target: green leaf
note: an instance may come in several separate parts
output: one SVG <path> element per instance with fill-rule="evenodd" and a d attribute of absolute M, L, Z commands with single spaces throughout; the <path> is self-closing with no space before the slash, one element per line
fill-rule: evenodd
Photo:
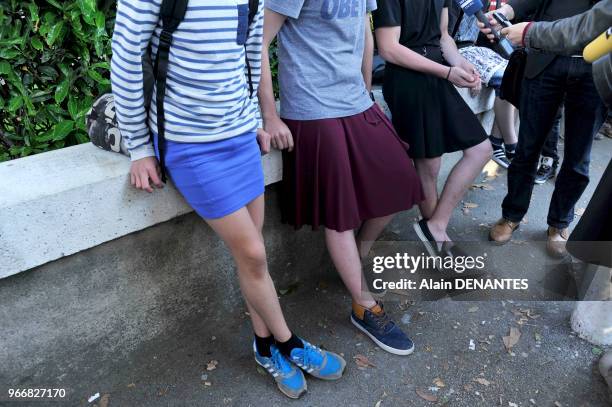
<path fill-rule="evenodd" d="M 53 140 L 56 141 L 62 140 L 70 134 L 74 128 L 74 121 L 70 120 L 66 120 L 59 123 L 54 126 L 53 131 Z"/>
<path fill-rule="evenodd" d="M 54 0 L 46 0 L 47 2 L 48 3 L 61 10 L 64 8 L 62 6 L 58 1 Z"/>
<path fill-rule="evenodd" d="M 69 78 L 65 78 L 58 86 L 56 89 L 55 95 L 55 99 L 58 104 L 62 103 L 68 94 L 70 83 L 70 82 Z"/>
<path fill-rule="evenodd" d="M 3 59 L 13 59 L 21 54 L 21 53 L 22 52 L 17 49 L 9 48 L 3 48 L 5 49 L 0 48 L 0 58 Z"/>
<path fill-rule="evenodd" d="M 23 106 L 23 99 L 21 95 L 16 95 L 11 98 L 9 102 L 8 110 L 11 114 L 15 112 Z"/>
<path fill-rule="evenodd" d="M 79 113 L 79 108 L 78 103 L 75 98 L 71 95 L 69 98 L 68 105 L 68 110 L 72 119 L 76 121 L 78 119 Z"/>
<path fill-rule="evenodd" d="M 95 26 L 96 26 L 98 30 L 105 30 L 105 26 L 106 20 L 105 15 L 101 12 L 99 11 L 95 13 Z"/>
<path fill-rule="evenodd" d="M 34 37 L 32 37 L 31 42 L 32 47 L 39 51 L 42 51 L 44 47 L 44 46 L 41 40 L 36 36 Z"/>
<path fill-rule="evenodd" d="M 38 67 L 38 71 L 40 72 L 42 76 L 47 77 L 43 79 L 48 79 L 52 81 L 53 81 L 58 77 L 58 73 L 52 66 L 46 65 L 42 65 Z"/>
<path fill-rule="evenodd" d="M 30 14 L 30 19 L 34 22 L 38 22 L 39 20 L 38 6 L 34 3 L 28 3 L 28 7 Z"/>
<path fill-rule="evenodd" d="M 15 74 L 12 67 L 10 63 L 6 61 L 0 61 L 0 75 L 4 75 L 8 77 L 9 79 L 15 77 Z"/>
<path fill-rule="evenodd" d="M 78 0 L 78 4 L 81 10 L 83 18 L 88 25 L 94 25 L 96 21 L 94 21 L 96 9 L 96 0 Z"/>
<path fill-rule="evenodd" d="M 100 84 L 105 85 L 109 85 L 111 81 L 105 78 L 99 73 L 95 70 L 94 69 L 90 69 L 89 71 L 88 69 L 88 76 L 92 79 Z"/>
<path fill-rule="evenodd" d="M 52 26 L 47 35 L 46 41 L 49 47 L 52 47 L 53 45 L 61 35 L 64 28 L 64 21 L 60 21 Z"/>

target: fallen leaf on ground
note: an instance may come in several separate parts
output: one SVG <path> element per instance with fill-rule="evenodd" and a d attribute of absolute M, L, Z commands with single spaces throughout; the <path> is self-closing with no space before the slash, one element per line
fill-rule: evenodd
<path fill-rule="evenodd" d="M 108 407 L 109 404 L 110 394 L 104 394 L 101 398 L 99 403 L 99 407 Z"/>
<path fill-rule="evenodd" d="M 359 354 L 353 357 L 353 358 L 360 369 L 365 369 L 369 367 L 371 367 L 375 368 L 377 366 L 371 362 L 366 356 Z"/>
<path fill-rule="evenodd" d="M 133 383 L 131 383 L 126 386 L 129 388 L 134 388 L 137 386 Z"/>
<path fill-rule="evenodd" d="M 216 360 L 211 360 L 211 361 L 207 363 L 206 370 L 208 371 L 212 371 L 216 369 L 219 362 Z"/>
<path fill-rule="evenodd" d="M 212 383 L 208 381 L 206 381 L 205 383 L 204 381 L 204 386 L 208 387 L 212 386 Z"/>
<path fill-rule="evenodd" d="M 487 184 L 481 183 L 483 184 L 474 184 L 469 188 L 472 190 L 480 189 L 483 190 L 492 190 L 496 189 L 492 186 Z"/>
<path fill-rule="evenodd" d="M 416 389 L 415 391 L 418 396 L 425 400 L 432 402 L 436 402 L 438 401 L 438 397 L 434 395 L 428 393 L 423 390 L 419 389 Z"/>
<path fill-rule="evenodd" d="M 296 291 L 297 291 L 298 287 L 299 287 L 299 283 L 295 283 L 288 286 L 288 287 L 283 289 L 279 289 L 279 294 L 282 296 L 286 296 Z"/>
<path fill-rule="evenodd" d="M 521 333 L 519 329 L 515 327 L 511 327 L 508 336 L 504 336 L 502 339 L 505 347 L 509 351 L 517 344 L 521 336 Z"/>
<path fill-rule="evenodd" d="M 485 386 L 489 386 L 491 383 L 491 382 L 483 378 L 476 378 L 472 381 L 474 381 Z"/>
<path fill-rule="evenodd" d="M 467 384 L 463 386 L 464 390 L 468 392 L 471 392 L 473 388 L 474 387 L 470 384 Z"/>
<path fill-rule="evenodd" d="M 433 382 L 436 386 L 441 388 L 445 387 L 445 385 L 444 381 L 440 378 L 435 378 L 433 381 Z"/>

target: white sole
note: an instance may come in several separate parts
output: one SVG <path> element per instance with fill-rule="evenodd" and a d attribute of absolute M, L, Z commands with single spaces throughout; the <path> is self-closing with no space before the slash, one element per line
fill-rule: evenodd
<path fill-rule="evenodd" d="M 501 167 L 508 170 L 509 164 L 505 163 L 500 159 L 497 158 L 493 156 L 492 159 L 493 161 Z"/>
<path fill-rule="evenodd" d="M 409 355 L 413 353 L 414 349 L 414 343 L 412 348 L 407 350 L 399 350 L 391 347 L 381 342 L 375 337 L 355 321 L 351 314 L 351 323 L 357 328 L 371 339 L 378 346 L 382 349 L 392 354 L 403 356 Z"/>
<path fill-rule="evenodd" d="M 292 395 L 285 392 L 278 384 L 279 383 L 275 381 L 279 390 L 279 391 L 289 398 L 294 399 L 298 399 L 302 396 L 307 392 L 307 385 L 304 389 L 299 395 Z M 264 369 L 268 373 L 266 369 L 257 359 L 258 358 L 254 358 L 257 364 L 258 365 Z"/>
<path fill-rule="evenodd" d="M 433 258 L 438 256 L 431 243 L 427 238 L 422 231 L 420 225 L 417 223 L 413 223 L 413 227 L 417 235 L 424 245 L 429 255 Z"/>

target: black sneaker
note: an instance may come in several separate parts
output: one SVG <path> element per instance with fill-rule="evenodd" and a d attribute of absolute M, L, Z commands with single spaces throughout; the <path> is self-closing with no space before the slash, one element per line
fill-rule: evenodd
<path fill-rule="evenodd" d="M 435 239 L 431 233 L 427 225 L 427 220 L 423 219 L 418 222 L 414 223 L 413 227 L 417 235 L 422 242 L 426 250 L 431 257 L 438 257 L 441 247 Z"/>
<path fill-rule="evenodd" d="M 494 145 L 493 148 L 492 158 L 497 164 L 506 169 L 510 166 L 510 161 L 506 155 L 506 153 L 503 147 Z"/>
<path fill-rule="evenodd" d="M 554 178 L 556 174 L 556 170 L 557 164 L 555 163 L 553 158 L 549 157 L 545 157 L 543 156 L 540 161 L 540 164 L 537 171 L 535 180 L 535 184 L 543 184 L 550 179 Z"/>

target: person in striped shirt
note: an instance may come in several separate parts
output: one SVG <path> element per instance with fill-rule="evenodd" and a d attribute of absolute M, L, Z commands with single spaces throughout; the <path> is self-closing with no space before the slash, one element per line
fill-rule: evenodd
<path fill-rule="evenodd" d="M 229 246 L 237 266 L 240 284 L 255 332 L 254 350 L 256 361 L 272 374 L 280 390 L 289 397 L 297 398 L 307 390 L 302 370 L 314 376 L 326 379 L 338 379 L 342 374 L 346 363 L 340 356 L 320 349 L 297 337 L 287 326 L 268 270 L 262 230 L 264 218 L 264 179 L 260 152 L 268 153 L 270 146 L 270 136 L 261 129 L 256 99 L 260 76 L 263 23 L 263 1 L 259 1 L 259 8 L 247 31 L 249 0 L 190 0 L 183 20 L 174 33 L 170 51 L 164 107 L 165 111 L 165 167 L 174 184 L 192 207 Z M 131 183 L 137 188 L 153 193 L 153 187 L 162 187 L 158 165 L 159 147 L 156 104 L 145 106 L 142 58 L 150 47 L 154 61 L 162 29 L 159 15 L 162 0 L 119 0 L 112 44 L 111 80 L 119 126 L 131 156 Z"/>

